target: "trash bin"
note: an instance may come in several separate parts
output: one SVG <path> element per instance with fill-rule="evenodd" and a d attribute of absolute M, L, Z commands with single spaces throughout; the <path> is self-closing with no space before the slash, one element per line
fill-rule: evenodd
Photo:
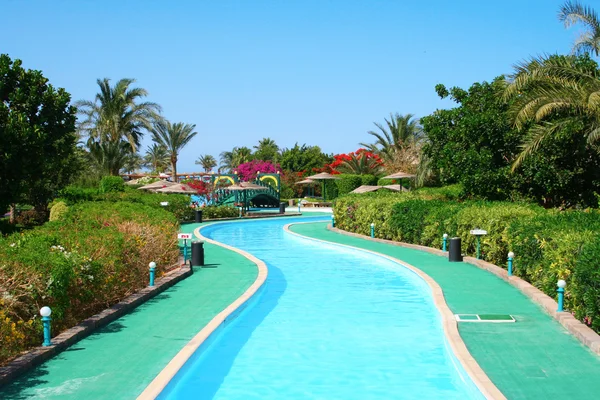
<path fill-rule="evenodd" d="M 452 262 L 462 262 L 463 258 L 461 252 L 461 238 L 459 237 L 455 237 L 450 239 L 449 250 L 449 261 Z"/>
<path fill-rule="evenodd" d="M 204 246 L 203 248 L 204 242 L 202 241 L 195 241 L 193 242 L 192 243 L 192 255 L 191 266 L 204 266 Z"/>
<path fill-rule="evenodd" d="M 202 223 L 203 221 L 202 222 L 203 215 L 203 211 L 201 210 L 195 210 L 195 222 L 198 223 Z"/>
<path fill-rule="evenodd" d="M 280 206 L 279 211 L 281 214 L 284 214 L 286 209 L 286 203 L 284 202 L 280 202 Z"/>

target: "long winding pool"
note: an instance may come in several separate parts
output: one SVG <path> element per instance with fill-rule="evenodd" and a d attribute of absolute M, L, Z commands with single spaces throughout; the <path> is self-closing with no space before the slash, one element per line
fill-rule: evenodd
<path fill-rule="evenodd" d="M 243 312 L 193 355 L 161 394 L 160 399 L 418 399 L 479 399 L 483 398 L 449 350 L 442 328 L 439 314 L 433 303 L 430 287 L 412 271 L 387 259 L 360 251 L 300 238 L 283 231 L 284 224 L 301 220 L 285 218 L 256 221 L 215 224 L 201 229 L 204 236 L 246 251 L 265 261 L 269 269 L 267 282 Z M 323 217 L 301 219 L 323 221 Z"/>

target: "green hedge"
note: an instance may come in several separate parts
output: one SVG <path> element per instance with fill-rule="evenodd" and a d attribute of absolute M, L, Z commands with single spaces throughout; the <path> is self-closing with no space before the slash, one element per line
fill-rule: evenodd
<path fill-rule="evenodd" d="M 229 206 L 207 206 L 202 208 L 203 212 L 203 219 L 209 219 L 226 218 L 239 217 L 239 212 L 238 208 Z"/>
<path fill-rule="evenodd" d="M 348 231 L 368 235 L 371 222 L 376 223 L 376 237 L 440 248 L 443 234 L 461 237 L 464 254 L 475 255 L 475 237 L 469 234 L 470 229 L 479 228 L 489 231 L 481 240 L 482 258 L 497 265 L 506 267 L 507 252 L 515 251 L 514 273 L 531 283 L 550 296 L 555 297 L 557 279 L 565 279 L 568 283 L 564 304 L 578 318 L 600 333 L 600 270 L 596 261 L 600 258 L 600 214 L 597 210 L 589 211 L 566 211 L 546 210 L 533 204 L 504 202 L 461 202 L 450 199 L 457 197 L 456 188 L 416 190 L 410 193 L 398 193 L 344 196 L 336 200 L 334 211 L 337 227 Z"/>
<path fill-rule="evenodd" d="M 121 192 L 125 190 L 124 182 L 122 178 L 117 176 L 106 176 L 101 179 L 99 186 L 99 191 L 102 193 L 117 192 Z"/>
<path fill-rule="evenodd" d="M 347 194 L 362 185 L 362 175 L 344 174 L 336 176 L 340 179 L 334 180 L 337 187 L 337 195 L 340 196 Z"/>
<path fill-rule="evenodd" d="M 169 212 L 153 207 L 127 202 L 97 202 L 80 203 L 69 207 L 60 219 L 28 231 L 0 238 L 0 280 L 3 292 L 0 303 L 0 364 L 32 346 L 39 345 L 41 330 L 38 313 L 41 306 L 49 306 L 52 310 L 52 330 L 57 333 L 106 308 L 147 285 L 148 279 L 148 262 L 155 261 L 159 267 L 159 276 L 164 268 L 178 261 L 177 235 L 179 227 L 176 218 Z"/>

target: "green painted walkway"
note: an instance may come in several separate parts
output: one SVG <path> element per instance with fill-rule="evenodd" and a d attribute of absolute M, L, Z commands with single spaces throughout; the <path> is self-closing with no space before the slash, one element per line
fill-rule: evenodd
<path fill-rule="evenodd" d="M 557 322 L 518 290 L 494 275 L 467 263 L 449 263 L 446 258 L 425 252 L 348 236 L 328 231 L 325 223 L 292 225 L 292 231 L 307 236 L 375 251 L 400 259 L 422 270 L 434 279 L 442 287 L 447 303 L 454 313 L 512 314 L 517 319 L 517 323 L 459 323 L 459 331 L 470 352 L 492 380 L 508 399 L 600 399 L 600 358 L 574 338 Z"/>
<path fill-rule="evenodd" d="M 136 309 L 131 313 L 119 319 L 33 370 L 15 383 L 0 390 L 0 399 L 26 399 L 33 398 L 56 399 L 135 399 L 181 348 L 215 316 L 244 292 L 255 281 L 257 274 L 257 266 L 238 254 L 214 245 L 206 244 L 206 267 L 201 269 L 195 268 L 195 273 Z M 197 223 L 183 226 L 186 233 L 195 228 Z"/>

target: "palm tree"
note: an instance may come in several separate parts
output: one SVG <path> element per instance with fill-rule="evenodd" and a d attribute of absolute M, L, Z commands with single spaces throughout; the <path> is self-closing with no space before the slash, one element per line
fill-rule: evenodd
<path fill-rule="evenodd" d="M 204 172 L 208 172 L 212 170 L 216 165 L 217 167 L 217 162 L 215 158 L 211 155 L 202 155 L 194 162 L 196 163 L 194 164 L 201 165 L 204 170 Z"/>
<path fill-rule="evenodd" d="M 267 161 L 277 162 L 279 157 L 279 153 L 280 149 L 274 140 L 270 138 L 264 138 L 260 140 L 258 146 L 253 146 L 256 150 L 254 155 L 256 159 Z"/>
<path fill-rule="evenodd" d="M 221 169 L 231 172 L 241 164 L 251 161 L 252 157 L 252 150 L 247 147 L 235 147 L 230 151 L 225 151 L 220 154 Z"/>
<path fill-rule="evenodd" d="M 596 63 L 587 56 L 578 57 L 572 56 L 551 56 L 533 59 L 515 66 L 516 71 L 507 84 L 504 95 L 504 99 L 511 102 L 510 111 L 516 127 L 521 129 L 533 124 L 527 131 L 522 146 L 522 151 L 513 164 L 513 170 L 519 167 L 524 159 L 536 151 L 544 141 L 575 121 L 583 122 L 583 129 L 578 133 L 583 135 L 591 145 L 600 137 L 600 72 Z"/>
<path fill-rule="evenodd" d="M 343 160 L 341 164 L 335 168 L 340 172 L 360 175 L 363 174 L 369 174 L 376 175 L 381 169 L 382 163 L 380 158 L 372 153 L 362 149 L 354 153 L 349 153 L 348 158 Z"/>
<path fill-rule="evenodd" d="M 399 154 L 416 145 L 423 138 L 424 134 L 419 122 L 415 119 L 413 114 L 401 115 L 397 113 L 395 114 L 390 114 L 390 119 L 385 119 L 386 126 L 378 123 L 374 123 L 380 132 L 371 131 L 366 132 L 378 139 L 372 144 L 367 144 L 361 143 L 359 144 L 372 152 L 380 155 L 386 161 L 391 161 Z"/>
<path fill-rule="evenodd" d="M 145 155 L 144 160 L 147 166 L 151 167 L 153 172 L 160 173 L 164 172 L 168 167 L 170 162 L 170 158 L 166 148 L 163 146 L 153 143 L 147 150 Z"/>
<path fill-rule="evenodd" d="M 565 27 L 568 28 L 573 25 L 580 23 L 585 26 L 585 31 L 578 37 L 573 46 L 573 54 L 593 53 L 597 58 L 600 54 L 600 20 L 596 12 L 590 7 L 584 6 L 576 1 L 568 1 L 560 8 L 558 16 L 559 20 L 564 23 Z"/>
<path fill-rule="evenodd" d="M 145 131 L 150 129 L 152 122 L 157 119 L 161 109 L 158 104 L 151 102 L 140 102 L 139 100 L 147 96 L 147 91 L 141 88 L 129 87 L 136 81 L 132 79 L 121 79 L 112 87 L 108 78 L 96 80 L 101 91 L 96 94 L 94 101 L 81 100 L 75 103 L 79 113 L 83 118 L 79 121 L 78 130 L 89 138 L 88 143 L 96 142 L 101 143 L 107 142 L 118 143 L 122 140 L 126 140 L 130 145 L 133 152 L 137 151 L 142 137 Z"/>
<path fill-rule="evenodd" d="M 102 142 L 93 142 L 89 143 L 89 156 L 97 169 L 103 174 L 118 175 L 120 170 L 126 165 L 128 157 L 132 154 L 130 144 L 125 141 L 116 142 L 108 141 Z"/>
<path fill-rule="evenodd" d="M 135 171 L 140 169 L 143 165 L 144 161 L 143 157 L 138 153 L 129 153 L 129 154 L 126 158 L 123 167 L 124 172 L 129 173 L 135 172 Z"/>
<path fill-rule="evenodd" d="M 177 168 L 178 154 L 190 141 L 193 137 L 197 135 L 197 132 L 194 132 L 195 126 L 194 124 L 175 123 L 173 124 L 166 120 L 160 120 L 155 122 L 152 129 L 153 139 L 157 144 L 166 148 L 170 158 L 173 182 L 177 182 Z"/>

